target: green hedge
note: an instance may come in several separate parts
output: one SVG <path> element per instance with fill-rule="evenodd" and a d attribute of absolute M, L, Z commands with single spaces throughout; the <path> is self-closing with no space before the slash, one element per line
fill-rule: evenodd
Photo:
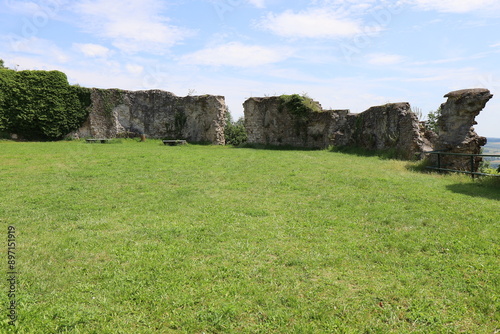
<path fill-rule="evenodd" d="M 8 69 L 0 69 L 0 131 L 17 134 L 26 139 L 33 140 L 56 140 L 79 128 L 88 116 L 88 108 L 90 104 L 90 89 L 69 85 L 66 75 L 58 71 L 16 71 Z"/>

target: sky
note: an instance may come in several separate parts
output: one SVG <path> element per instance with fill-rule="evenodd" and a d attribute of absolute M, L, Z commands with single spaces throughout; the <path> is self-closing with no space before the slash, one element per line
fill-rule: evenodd
<path fill-rule="evenodd" d="M 306 94 L 322 104 L 324 109 L 349 109 L 353 113 L 362 112 L 372 106 L 395 102 L 408 102 L 424 115 L 435 110 L 446 100 L 443 96 L 451 91 L 468 88 L 488 88 L 495 96 L 477 118 L 476 132 L 483 136 L 500 138 L 500 0 L 308 0 L 39 0 L 0 0 L 0 57 L 9 68 L 20 70 L 58 70 L 67 74 L 70 83 L 87 87 L 116 88 L 131 90 L 163 89 L 179 96 L 211 94 L 224 96 L 234 119 L 244 116 L 242 104 L 247 98 L 288 94 Z"/>

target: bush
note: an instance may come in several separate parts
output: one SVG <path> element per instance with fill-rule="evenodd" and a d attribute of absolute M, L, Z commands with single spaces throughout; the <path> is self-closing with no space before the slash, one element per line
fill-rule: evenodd
<path fill-rule="evenodd" d="M 238 119 L 235 123 L 232 119 L 231 115 L 228 111 L 226 118 L 226 124 L 224 132 L 225 136 L 225 141 L 226 145 L 239 146 L 247 141 L 247 135 L 246 130 L 244 126 L 244 119 L 242 118 Z"/>
<path fill-rule="evenodd" d="M 307 117 L 307 114 L 311 112 L 322 112 L 321 107 L 314 101 L 306 95 L 291 94 L 293 95 L 282 95 L 279 97 L 280 103 L 279 109 L 282 110 L 285 108 L 291 113 L 298 117 Z"/>
<path fill-rule="evenodd" d="M 69 85 L 65 74 L 58 71 L 15 71 L 7 69 L 0 69 L 0 131 L 19 134 L 23 138 L 34 140 L 51 140 L 60 139 L 72 131 L 78 129 L 88 116 L 88 106 L 90 106 L 90 89 Z"/>

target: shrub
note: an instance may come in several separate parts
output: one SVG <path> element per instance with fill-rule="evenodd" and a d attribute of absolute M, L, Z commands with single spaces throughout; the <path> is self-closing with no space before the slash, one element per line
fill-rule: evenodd
<path fill-rule="evenodd" d="M 226 118 L 226 124 L 224 132 L 226 145 L 239 146 L 247 141 L 247 135 L 246 130 L 244 126 L 244 119 L 240 118 L 235 122 L 233 121 L 230 113 L 228 111 Z"/>
<path fill-rule="evenodd" d="M 322 112 L 322 109 L 320 105 L 305 94 L 301 95 L 295 94 L 290 95 L 281 95 L 279 98 L 279 111 L 281 112 L 286 109 L 290 114 L 294 116 L 294 125 L 297 136 L 298 135 L 302 134 L 306 139 L 307 135 L 307 125 L 309 121 L 309 114 L 315 112 Z"/>
<path fill-rule="evenodd" d="M 0 131 L 15 133 L 26 139 L 35 140 L 51 140 L 60 139 L 67 134 L 77 129 L 85 120 L 88 115 L 88 107 L 90 103 L 90 89 L 69 85 L 65 74 L 58 71 L 15 71 L 7 69 L 0 69 Z"/>
<path fill-rule="evenodd" d="M 280 101 L 280 110 L 283 110 L 285 108 L 292 114 L 296 116 L 301 118 L 303 117 L 307 117 L 307 114 L 311 112 L 322 112 L 321 108 L 316 102 L 306 95 L 291 94 L 293 95 L 282 95 L 279 97 Z"/>

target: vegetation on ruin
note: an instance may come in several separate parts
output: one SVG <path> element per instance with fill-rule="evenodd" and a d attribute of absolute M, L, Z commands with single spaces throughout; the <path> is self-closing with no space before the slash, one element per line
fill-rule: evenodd
<path fill-rule="evenodd" d="M 283 95 L 279 96 L 279 104 L 278 109 L 281 113 L 283 110 L 287 110 L 290 114 L 294 116 L 294 127 L 297 135 L 307 136 L 307 126 L 309 121 L 310 113 L 323 111 L 318 103 L 305 94 L 301 95 L 297 94 L 293 94 L 291 95 Z"/>
<path fill-rule="evenodd" d="M 113 109 L 119 104 L 123 104 L 126 93 L 124 90 L 118 89 L 111 89 L 113 90 L 105 89 L 98 89 L 97 92 L 100 96 L 101 107 L 103 111 L 105 116 L 112 117 L 113 113 Z M 91 101 L 89 95 L 89 101 Z"/>
<path fill-rule="evenodd" d="M 312 99 L 305 94 L 301 95 L 297 94 L 293 94 L 291 95 L 283 95 L 279 96 L 280 106 L 279 105 L 280 111 L 286 108 L 287 111 L 294 115 L 298 117 L 307 117 L 308 114 L 312 112 L 322 112 L 321 107 Z"/>
<path fill-rule="evenodd" d="M 0 132 L 14 133 L 26 139 L 32 139 L 51 140 L 60 139 L 70 132 L 77 129 L 84 121 L 88 115 L 88 107 L 90 103 L 90 89 L 69 85 L 66 75 L 58 71 L 16 71 L 0 67 Z"/>
<path fill-rule="evenodd" d="M 175 111 L 174 118 L 172 123 L 167 123 L 166 126 L 167 131 L 168 135 L 165 139 L 185 139 L 183 135 L 184 130 L 187 122 L 187 115 L 186 115 L 184 110 L 179 108 Z"/>
<path fill-rule="evenodd" d="M 16 331 L 7 325 L 6 311 L 0 323 L 1 333 L 380 333 L 496 333 L 500 328 L 500 242 L 498 213 L 500 197 L 500 185 L 486 178 L 475 182 L 465 176 L 414 172 L 412 163 L 329 151 L 271 150 L 193 145 L 170 147 L 152 139 L 143 143 L 124 139 L 110 144 L 87 144 L 83 141 L 70 141 L 35 143 L 0 141 L 0 221 L 6 232 L 8 224 L 16 227 L 18 279 L 17 307 L 19 318 Z M 7 308 L 7 293 L 1 293 L 0 304 Z"/>

